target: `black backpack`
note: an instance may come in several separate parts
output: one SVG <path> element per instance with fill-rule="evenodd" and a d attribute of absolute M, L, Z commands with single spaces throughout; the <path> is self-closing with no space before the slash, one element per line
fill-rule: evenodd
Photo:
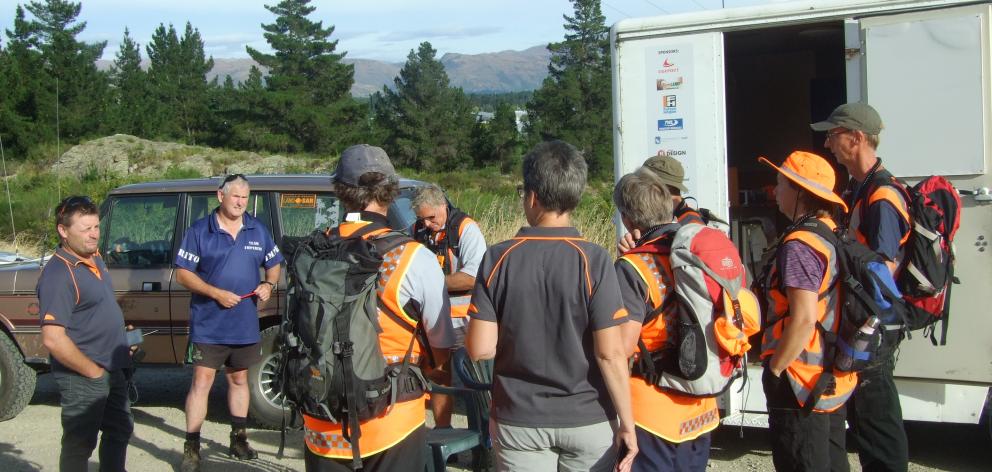
<path fill-rule="evenodd" d="M 411 328 L 411 341 L 402 362 L 387 365 L 380 348 L 379 337 L 378 308 L 387 312 L 376 293 L 383 256 L 391 250 L 412 240 L 406 235 L 391 230 L 368 238 L 360 237 L 384 226 L 371 224 L 354 235 L 343 239 L 336 230 L 314 232 L 295 250 L 289 264 L 287 303 L 281 326 L 280 370 L 274 388 L 284 396 L 295 412 L 341 424 L 343 437 L 352 444 L 354 469 L 360 468 L 362 463 L 358 443 L 361 433 L 359 422 L 379 416 L 393 404 L 417 398 L 423 394 L 428 384 L 418 366 L 411 362 L 413 343 L 418 339 L 426 347 L 425 335 L 418 311 L 414 309 L 407 311 L 419 319 L 416 327 Z"/>
<path fill-rule="evenodd" d="M 799 223 L 794 230 L 810 231 L 834 245 L 838 266 L 837 286 L 840 306 L 840 327 L 835 334 L 817 323 L 818 329 L 829 345 L 833 345 L 833 352 L 826 355 L 826 359 L 833 360 L 831 367 L 848 372 L 858 372 L 872 366 L 894 351 L 905 330 L 907 308 L 895 281 L 882 256 L 849 236 L 847 230 L 839 225 L 834 231 L 817 218 L 807 218 Z M 859 338 L 865 338 L 860 329 L 869 324 L 878 326 L 867 330 L 873 330 L 870 336 L 858 343 Z"/>

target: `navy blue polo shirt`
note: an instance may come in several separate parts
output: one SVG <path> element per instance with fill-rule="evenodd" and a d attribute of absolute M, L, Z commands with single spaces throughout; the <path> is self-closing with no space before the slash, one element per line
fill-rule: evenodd
<path fill-rule="evenodd" d="M 176 266 L 194 273 L 209 285 L 241 295 L 251 293 L 260 284 L 259 267 L 268 269 L 284 261 L 266 226 L 247 213 L 243 215 L 243 225 L 236 238 L 220 228 L 215 211 L 195 222 L 187 229 L 175 259 Z M 243 345 L 260 342 L 256 297 L 247 297 L 232 308 L 225 308 L 211 298 L 194 293 L 191 296 L 190 323 L 191 339 L 194 343 Z"/>
<path fill-rule="evenodd" d="M 83 261 L 60 246 L 42 270 L 36 289 L 40 305 L 40 321 L 42 325 L 56 325 L 64 327 L 68 336 L 83 354 L 108 371 L 130 367 L 130 360 L 124 326 L 124 318 L 116 299 L 109 273 L 100 256 L 96 254 L 88 261 Z M 51 361 L 54 370 L 69 371 L 67 367 L 63 366 L 53 357 Z"/>

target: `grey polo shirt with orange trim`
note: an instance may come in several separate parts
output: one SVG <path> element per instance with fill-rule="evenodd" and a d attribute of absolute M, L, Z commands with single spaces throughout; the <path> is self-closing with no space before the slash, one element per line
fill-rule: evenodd
<path fill-rule="evenodd" d="M 124 318 L 116 299 L 109 273 L 99 254 L 95 254 L 90 261 L 84 261 L 60 247 L 46 264 L 37 283 L 37 294 L 39 298 L 41 325 L 63 325 L 68 336 L 84 355 L 108 371 L 130 367 L 130 360 L 124 326 Z M 68 371 L 55 358 L 51 359 L 53 370 Z"/>
<path fill-rule="evenodd" d="M 469 315 L 480 320 L 496 322 L 498 326 L 498 341 L 495 355 L 492 416 L 501 424 L 526 427 L 576 427 L 599 423 L 617 417 L 596 361 L 593 344 L 593 331 L 623 324 L 627 319 L 611 258 L 603 248 L 583 239 L 575 228 L 523 227 L 513 239 L 491 246 L 484 256 L 474 290 Z"/>

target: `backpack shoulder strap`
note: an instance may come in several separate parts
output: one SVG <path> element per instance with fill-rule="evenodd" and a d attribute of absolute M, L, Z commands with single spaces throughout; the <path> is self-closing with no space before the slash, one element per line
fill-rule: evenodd
<path fill-rule="evenodd" d="M 448 208 L 449 216 L 446 226 L 446 236 L 448 248 L 457 252 L 460 244 L 460 239 L 464 229 L 462 224 L 472 220 L 463 211 L 449 204 Z"/>

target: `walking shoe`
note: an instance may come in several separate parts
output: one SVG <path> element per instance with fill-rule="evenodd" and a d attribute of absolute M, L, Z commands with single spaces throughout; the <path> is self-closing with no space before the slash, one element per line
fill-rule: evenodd
<path fill-rule="evenodd" d="M 257 458 L 257 452 L 249 446 L 247 439 L 247 434 L 245 429 L 238 429 L 230 432 L 230 445 L 228 454 L 232 457 L 235 457 L 240 460 L 252 460 Z"/>
<path fill-rule="evenodd" d="M 181 472 L 199 472 L 200 468 L 200 443 L 197 441 L 185 441 L 183 459 L 181 466 Z"/>

